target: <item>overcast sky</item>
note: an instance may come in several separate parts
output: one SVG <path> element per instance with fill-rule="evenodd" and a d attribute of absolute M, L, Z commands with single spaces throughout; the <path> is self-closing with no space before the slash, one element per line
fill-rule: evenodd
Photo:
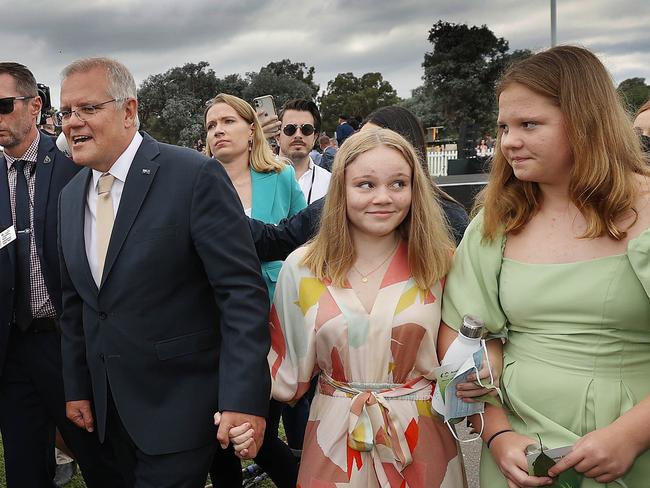
<path fill-rule="evenodd" d="M 423 56 L 433 47 L 427 41 L 428 30 L 438 20 L 475 25 L 485 24 L 497 35 L 509 41 L 511 49 L 529 48 L 536 51 L 550 46 L 550 0 L 318 0 L 64 0 L 60 1 L 22 0 L 1 0 L 3 22 L 0 31 L 1 59 L 22 62 L 33 71 L 38 81 L 51 86 L 54 105 L 59 104 L 59 71 L 68 63 L 80 57 L 111 56 L 125 63 L 133 72 L 138 84 L 148 76 L 188 62 L 208 61 L 218 76 L 258 70 L 269 62 L 287 58 L 316 68 L 316 81 L 322 88 L 339 73 L 352 71 L 357 76 L 370 71 L 380 71 L 402 97 L 410 97 L 410 91 L 421 84 Z M 644 77 L 650 84 L 650 0 L 557 0 L 558 42 L 579 44 L 594 50 L 607 65 L 617 83 L 629 77 Z"/>

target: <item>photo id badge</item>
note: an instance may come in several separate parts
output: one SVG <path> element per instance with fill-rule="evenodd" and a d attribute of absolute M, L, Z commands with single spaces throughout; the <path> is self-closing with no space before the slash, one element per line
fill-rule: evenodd
<path fill-rule="evenodd" d="M 16 239 L 16 234 L 15 227 L 12 225 L 0 233 L 0 249 L 4 248 L 7 245 L 12 242 Z"/>

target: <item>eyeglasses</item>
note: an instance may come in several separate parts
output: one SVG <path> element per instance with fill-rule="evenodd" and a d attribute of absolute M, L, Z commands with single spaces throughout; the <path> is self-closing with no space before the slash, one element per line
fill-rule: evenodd
<path fill-rule="evenodd" d="M 80 121 L 86 121 L 97 113 L 99 107 L 108 103 L 121 101 L 118 99 L 112 99 L 107 101 L 92 105 L 81 106 L 74 110 L 67 110 L 57 111 L 54 115 L 55 126 L 61 127 L 70 123 L 73 114 L 75 114 Z"/>
<path fill-rule="evenodd" d="M 4 115 L 12 113 L 14 110 L 14 100 L 26 100 L 31 99 L 36 97 L 34 96 L 18 96 L 16 97 L 10 97 L 0 98 L 0 114 Z"/>
<path fill-rule="evenodd" d="M 290 137 L 294 135 L 299 128 L 301 133 L 306 136 L 312 135 L 315 131 L 315 127 L 311 124 L 303 124 L 299 125 L 295 124 L 286 124 L 282 130 L 285 135 Z"/>

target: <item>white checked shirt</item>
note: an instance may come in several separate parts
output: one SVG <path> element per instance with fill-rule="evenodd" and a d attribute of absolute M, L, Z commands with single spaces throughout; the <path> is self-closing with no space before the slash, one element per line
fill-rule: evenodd
<path fill-rule="evenodd" d="M 37 132 L 37 136 L 22 157 L 14 158 L 5 153 L 7 168 L 12 218 L 15 226 L 16 220 L 15 211 L 17 171 L 14 165 L 15 160 L 23 160 L 28 162 L 24 168 L 25 176 L 27 181 L 30 205 L 30 227 L 32 231 L 30 235 L 30 304 L 33 318 L 55 318 L 57 314 L 49 295 L 42 271 L 40 260 L 36 248 L 34 228 L 34 203 L 37 157 L 40 138 L 40 132 Z"/>

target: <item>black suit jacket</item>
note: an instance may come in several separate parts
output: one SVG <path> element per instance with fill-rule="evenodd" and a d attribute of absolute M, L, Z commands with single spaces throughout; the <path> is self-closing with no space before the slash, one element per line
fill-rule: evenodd
<path fill-rule="evenodd" d="M 268 297 L 245 216 L 235 191 L 221 165 L 193 150 L 162 144 L 143 133 L 143 141 L 130 167 L 112 232 L 100 289 L 94 282 L 87 259 L 84 240 L 84 219 L 87 191 L 92 172 L 86 167 L 61 193 L 59 239 L 63 293 L 62 336 L 63 369 L 66 400 L 93 399 L 99 436 L 104 440 L 107 402 L 107 382 L 123 424 L 140 450 L 151 455 L 190 450 L 215 441 L 213 415 L 216 409 L 266 415 L 271 383 L 266 358 L 270 345 L 268 326 Z"/>
<path fill-rule="evenodd" d="M 57 204 L 60 191 L 80 169 L 56 148 L 54 141 L 51 137 L 41 134 L 39 143 L 35 178 L 36 178 L 33 207 L 35 241 L 45 282 L 51 299 L 57 312 L 61 312 L 61 292 L 58 257 L 56 241 L 57 225 Z M 16 250 L 15 241 L 0 250 L 0 372 L 4 365 L 11 322 L 13 318 Z M 0 155 L 0 231 L 13 225 L 11 212 L 6 159 Z"/>

